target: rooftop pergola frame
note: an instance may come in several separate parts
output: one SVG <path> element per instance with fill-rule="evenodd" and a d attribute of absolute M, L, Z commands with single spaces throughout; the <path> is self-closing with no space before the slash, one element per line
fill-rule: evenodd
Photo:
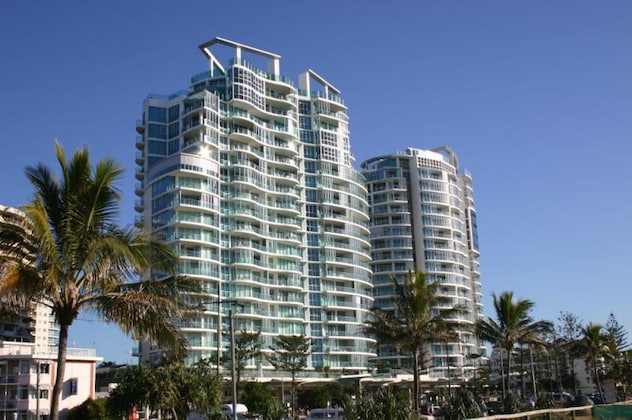
<path fill-rule="evenodd" d="M 266 51 L 240 43 L 216 36 L 215 38 L 200 45 L 199 48 L 202 52 L 209 60 L 209 69 L 212 75 L 217 68 L 222 74 L 226 74 L 226 70 L 210 49 L 215 45 L 223 45 L 234 49 L 234 58 L 238 59 L 242 59 L 242 53 L 246 52 L 263 57 L 268 59 L 268 66 L 267 71 L 275 75 L 280 75 L 280 55 Z"/>
<path fill-rule="evenodd" d="M 277 54 L 237 42 L 220 37 L 216 37 L 200 45 L 199 48 L 209 61 L 209 72 L 214 76 L 217 69 L 221 74 L 226 75 L 226 70 L 217 57 L 211 50 L 213 46 L 220 45 L 226 46 L 234 49 L 234 58 L 240 60 L 244 52 L 256 55 L 267 59 L 267 71 L 276 76 L 281 76 L 280 71 L 280 62 L 281 56 Z M 320 85 L 327 96 L 330 94 L 339 95 L 340 91 L 325 79 L 318 74 L 313 69 L 309 69 L 299 76 L 299 88 L 307 92 L 312 92 L 312 81 Z"/>

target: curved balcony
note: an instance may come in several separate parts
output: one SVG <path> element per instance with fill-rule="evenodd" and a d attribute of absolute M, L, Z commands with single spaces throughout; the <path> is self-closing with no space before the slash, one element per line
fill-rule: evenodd
<path fill-rule="evenodd" d="M 267 236 L 262 230 L 261 228 L 253 224 L 244 223 L 246 224 L 232 224 L 232 226 L 229 226 L 228 231 L 233 233 L 237 233 L 241 236 L 251 238 L 263 239 Z"/>
<path fill-rule="evenodd" d="M 291 186 L 295 186 L 299 184 L 298 174 L 287 171 L 279 170 L 269 170 L 267 173 L 268 176 L 275 179 L 276 183 L 280 186 L 288 185 Z"/>
<path fill-rule="evenodd" d="M 271 163 L 267 166 L 279 170 L 288 170 L 291 172 L 298 172 L 298 163 L 296 158 L 281 155 L 277 155 L 274 151 L 268 151 L 266 154 L 266 160 Z"/>
<path fill-rule="evenodd" d="M 140 150 L 144 150 L 145 145 L 145 141 L 143 136 L 136 136 L 135 144 L 137 149 Z"/>
<path fill-rule="evenodd" d="M 301 236 L 298 232 L 294 231 L 280 230 L 271 229 L 271 230 L 268 236 L 275 239 L 278 243 L 286 243 L 296 245 L 301 245 L 302 241 Z"/>
<path fill-rule="evenodd" d="M 145 157 L 143 152 L 142 151 L 138 151 L 135 155 L 135 163 L 142 166 L 145 162 Z"/>
<path fill-rule="evenodd" d="M 144 193 L 144 186 L 142 182 L 138 182 L 140 183 L 135 183 L 135 195 L 142 197 Z"/>
<path fill-rule="evenodd" d="M 143 167 L 137 167 L 135 171 L 135 178 L 140 181 L 144 180 L 145 176 L 145 172 Z"/>
<path fill-rule="evenodd" d="M 145 126 L 143 121 L 141 120 L 136 120 L 136 126 L 135 124 L 136 130 L 136 132 L 139 134 L 143 134 L 145 131 Z"/>

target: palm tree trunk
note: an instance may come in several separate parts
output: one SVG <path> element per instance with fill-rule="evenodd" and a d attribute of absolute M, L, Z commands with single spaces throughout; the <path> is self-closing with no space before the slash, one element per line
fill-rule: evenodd
<path fill-rule="evenodd" d="M 599 393 L 601 398 L 605 400 L 605 396 L 602 389 L 598 372 L 596 361 L 596 358 L 593 354 L 592 363 L 593 361 L 593 366 L 595 378 L 598 393 Z"/>
<path fill-rule="evenodd" d="M 524 371 L 524 351 L 523 346 L 521 343 L 519 347 L 520 367 L 520 388 L 521 398 L 525 398 L 525 392 Z"/>
<path fill-rule="evenodd" d="M 419 409 L 419 357 L 418 353 L 415 349 L 413 352 L 413 376 L 414 374 L 413 381 L 413 407 L 416 413 Z"/>
<path fill-rule="evenodd" d="M 507 391 L 511 393 L 511 385 L 510 378 L 512 365 L 511 360 L 511 352 L 512 348 L 508 348 L 507 351 Z"/>
<path fill-rule="evenodd" d="M 501 377 L 502 393 L 502 397 L 503 401 L 506 395 L 505 379 L 504 366 L 504 361 L 502 353 L 502 349 L 501 347 L 500 354 L 500 359 Z"/>
<path fill-rule="evenodd" d="M 50 411 L 50 420 L 57 420 L 59 413 L 59 402 L 63 385 L 66 364 L 67 346 L 68 335 L 69 329 L 69 325 L 60 324 L 60 329 L 58 345 L 57 368 L 55 381 L 52 392 Z"/>
<path fill-rule="evenodd" d="M 511 393 L 511 350 L 507 350 L 507 393 Z"/>
<path fill-rule="evenodd" d="M 291 395 L 291 408 L 292 418 L 294 418 L 295 414 L 295 378 L 296 372 L 292 371 Z"/>

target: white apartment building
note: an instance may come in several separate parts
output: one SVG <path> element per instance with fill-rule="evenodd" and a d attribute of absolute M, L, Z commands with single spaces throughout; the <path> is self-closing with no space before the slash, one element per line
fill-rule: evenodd
<path fill-rule="evenodd" d="M 234 315 L 235 330 L 261 331 L 264 352 L 269 350 L 278 335 L 304 335 L 312 339 L 308 369 L 328 368 L 333 371 L 366 372 L 369 358 L 375 355 L 371 347 L 374 341 L 363 334 L 363 326 L 372 303 L 367 193 L 360 173 L 354 169 L 350 147 L 347 109 L 337 89 L 311 69 L 300 75 L 297 83 L 281 74 L 280 55 L 217 37 L 199 47 L 209 62 L 210 69 L 192 77 L 189 89 L 170 95 L 149 95 L 143 105 L 143 119 L 137 122 L 137 223 L 169 242 L 180 257 L 180 274 L 196 277 L 203 289 L 203 297 L 208 302 L 198 316 L 181 322 L 189 344 L 189 363 L 228 351 L 228 311 Z M 275 375 L 267 361 L 262 357 L 249 362 L 250 375 Z M 141 342 L 140 353 L 147 360 L 157 355 L 158 349 Z M 236 304 L 217 305 L 218 300 L 235 300 Z"/>
<path fill-rule="evenodd" d="M 0 319 L 0 340 L 24 342 L 35 342 L 36 353 L 46 353 L 53 352 L 56 348 L 59 335 L 59 328 L 55 321 L 50 307 L 42 304 L 33 303 L 31 307 L 25 309 L 20 316 L 6 316 Z M 0 205 L 0 228 L 7 225 L 25 227 L 24 219 L 25 215 L 21 210 L 11 207 Z"/>
<path fill-rule="evenodd" d="M 432 378 L 471 378 L 476 370 L 473 360 L 485 351 L 482 343 L 476 338 L 472 326 L 482 315 L 482 298 L 478 259 L 479 255 L 476 220 L 471 177 L 469 173 L 459 171 L 457 156 L 447 147 L 431 150 L 409 148 L 401 152 L 369 159 L 362 163 L 362 171 L 366 178 L 370 206 L 373 284 L 375 305 L 385 308 L 392 308 L 391 298 L 394 292 L 391 278 L 403 279 L 409 270 L 425 272 L 428 280 L 439 284 L 438 293 L 450 303 L 435 309 L 439 315 L 443 311 L 456 332 L 459 339 L 449 343 L 434 343 L 427 348 L 424 364 Z M 396 349 L 380 346 L 377 361 L 396 366 L 410 366 L 410 356 Z M 458 305 L 461 309 L 456 316 L 445 311 Z"/>

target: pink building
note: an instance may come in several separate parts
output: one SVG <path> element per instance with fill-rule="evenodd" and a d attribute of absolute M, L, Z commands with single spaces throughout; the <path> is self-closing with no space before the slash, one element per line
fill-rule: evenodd
<path fill-rule="evenodd" d="M 50 412 L 50 403 L 57 365 L 56 360 L 56 354 L 35 352 L 35 343 L 27 343 L 0 341 L 0 420 L 47 420 Z M 103 360 L 96 356 L 96 349 L 89 349 L 69 348 L 60 402 L 60 419 L 64 420 L 69 409 L 79 405 L 88 398 L 95 398 L 95 379 L 96 363 Z"/>

